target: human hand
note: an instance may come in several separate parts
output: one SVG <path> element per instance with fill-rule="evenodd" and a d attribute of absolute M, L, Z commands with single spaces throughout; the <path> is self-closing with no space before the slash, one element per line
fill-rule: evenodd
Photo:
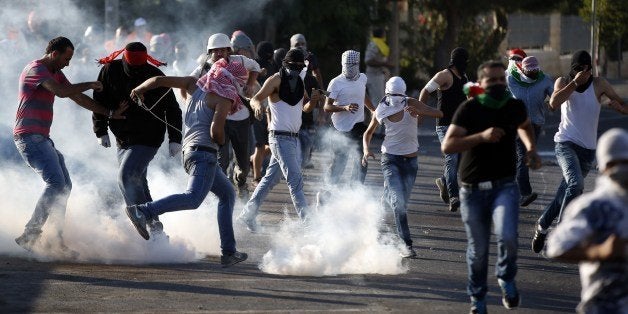
<path fill-rule="evenodd" d="M 587 67 L 589 66 L 584 66 L 584 69 L 576 74 L 574 78 L 574 81 L 577 86 L 579 86 L 585 84 L 589 79 L 592 74 L 591 72 L 591 68 Z"/>
<path fill-rule="evenodd" d="M 144 101 L 144 97 L 143 95 L 145 92 L 145 90 L 139 86 L 131 90 L 130 97 L 133 101 L 138 102 L 138 100 L 143 102 Z"/>
<path fill-rule="evenodd" d="M 347 106 L 344 107 L 346 111 L 348 111 L 352 113 L 354 113 L 359 109 L 359 105 L 355 103 L 352 103 Z"/>
<path fill-rule="evenodd" d="M 495 143 L 499 141 L 505 135 L 505 131 L 503 129 L 496 127 L 492 127 L 483 131 L 481 134 L 482 139 L 487 143 Z"/>
<path fill-rule="evenodd" d="M 90 87 L 90 89 L 93 89 L 94 91 L 101 92 L 103 90 L 103 86 L 102 82 L 98 81 L 93 81 L 95 82 L 91 82 Z"/>

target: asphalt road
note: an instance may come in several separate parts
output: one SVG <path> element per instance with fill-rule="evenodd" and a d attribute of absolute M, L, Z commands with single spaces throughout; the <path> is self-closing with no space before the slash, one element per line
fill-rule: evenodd
<path fill-rule="evenodd" d="M 221 268 L 217 256 L 190 263 L 139 265 L 74 263 L 37 260 L 27 256 L 0 256 L 0 312 L 303 312 L 364 312 L 461 313 L 469 311 L 469 300 L 465 290 L 467 273 L 465 259 L 466 237 L 459 213 L 450 213 L 439 199 L 433 179 L 441 173 L 441 161 L 437 139 L 433 133 L 433 121 L 426 121 L 421 130 L 420 166 L 409 209 L 410 227 L 419 259 L 406 261 L 407 273 L 396 275 L 360 274 L 327 276 L 286 276 L 265 274 L 258 266 L 269 245 L 269 235 L 261 234 L 252 236 L 242 232 L 236 233 L 239 249 L 249 253 L 249 260 L 230 268 Z M 533 226 L 542 209 L 551 199 L 561 177 L 560 171 L 551 155 L 552 141 L 559 115 L 551 114 L 539 147 L 547 153 L 543 169 L 531 174 L 532 186 L 540 195 L 537 201 L 520 211 L 518 272 L 517 281 L 523 302 L 517 311 L 525 313 L 573 312 L 579 300 L 580 285 L 577 266 L 552 261 L 530 251 Z M 286 185 L 282 183 L 275 188 L 262 208 L 261 224 L 271 229 L 284 217 L 281 208 L 285 203 L 291 207 Z M 317 167 L 306 171 L 306 196 L 312 201 L 322 172 L 329 163 L 327 154 L 317 152 L 314 157 Z M 494 275 L 495 245 L 493 241 L 490 256 L 488 305 L 491 313 L 507 312 L 501 305 L 499 289 Z M 628 127 L 628 119 L 604 109 L 600 119 L 600 132 L 614 126 Z M 366 184 L 376 191 L 383 185 L 381 171 L 378 162 L 371 162 Z M 592 171 L 586 181 L 586 190 L 592 190 L 597 171 Z M 388 215 L 387 225 L 393 223 Z"/>

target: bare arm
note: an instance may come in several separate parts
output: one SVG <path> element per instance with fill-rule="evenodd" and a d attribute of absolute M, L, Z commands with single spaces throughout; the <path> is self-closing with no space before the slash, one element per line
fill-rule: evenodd
<path fill-rule="evenodd" d="M 408 98 L 408 102 L 409 106 L 405 109 L 414 116 L 426 116 L 436 118 L 442 118 L 444 113 L 440 110 L 431 107 L 427 105 L 419 100 L 412 98 Z"/>
<path fill-rule="evenodd" d="M 331 113 L 336 112 L 351 111 L 351 105 L 345 106 L 337 106 L 332 104 L 335 102 L 335 99 L 331 98 L 328 97 L 323 108 L 325 112 Z M 357 110 L 357 103 L 355 107 L 354 111 Z"/>
<path fill-rule="evenodd" d="M 625 115 L 628 114 L 628 105 L 624 101 L 615 91 L 609 82 L 605 78 L 598 77 L 597 80 L 599 80 L 599 84 L 601 88 L 601 93 L 603 94 L 611 100 L 608 106 L 620 113 Z"/>
<path fill-rule="evenodd" d="M 366 108 L 367 108 L 372 112 L 374 112 L 376 109 L 372 102 L 371 101 L 367 94 L 365 94 L 364 105 L 365 103 Z"/>
<path fill-rule="evenodd" d="M 210 135 L 213 141 L 219 145 L 223 145 L 225 141 L 224 129 L 226 118 L 231 107 L 231 100 L 212 94 L 208 94 L 207 97 L 208 104 L 215 103 L 214 112 L 215 110 L 210 130 Z"/>
<path fill-rule="evenodd" d="M 246 97 L 252 97 L 253 95 L 254 87 L 256 83 L 259 72 L 253 71 L 249 71 L 247 81 L 245 86 L 244 87 L 244 92 Z"/>
<path fill-rule="evenodd" d="M 420 95 L 418 100 L 426 104 L 428 100 L 431 93 L 442 87 L 443 89 L 447 89 L 451 85 L 453 81 L 453 77 L 451 75 L 448 71 L 440 71 L 427 83 L 425 87 L 421 90 Z"/>
<path fill-rule="evenodd" d="M 160 87 L 166 87 L 179 88 L 183 90 L 186 90 L 188 94 L 193 94 L 197 87 L 196 86 L 197 78 L 189 76 L 184 77 L 164 76 L 157 76 L 148 79 L 138 86 L 132 90 L 130 95 L 131 99 L 139 99 L 143 100 L 143 94 L 148 91 Z"/>
<path fill-rule="evenodd" d="M 539 156 L 536 151 L 536 147 L 533 130 L 531 122 L 529 118 L 528 118 L 518 127 L 517 131 L 520 138 L 524 144 L 527 150 L 526 155 L 526 164 L 532 169 L 539 169 L 541 166 L 541 161 Z"/>
<path fill-rule="evenodd" d="M 59 83 L 53 79 L 48 79 L 41 84 L 43 87 L 57 96 L 57 97 L 64 98 L 79 94 L 90 89 L 101 91 L 103 87 L 102 83 L 98 81 L 88 82 L 73 84 L 64 85 Z"/>
<path fill-rule="evenodd" d="M 311 112 L 313 109 L 317 107 L 320 100 L 321 95 L 319 91 L 314 88 L 312 88 L 311 97 L 308 102 L 304 105 L 303 110 L 305 112 Z M 308 94 L 304 92 L 304 100 L 307 95 Z"/>
<path fill-rule="evenodd" d="M 121 115 L 128 107 L 128 103 L 122 102 L 119 107 L 115 111 L 111 111 L 105 107 L 99 104 L 91 98 L 80 92 L 75 94 L 70 95 L 69 98 L 75 102 L 80 106 L 95 113 L 103 115 L 108 118 L 111 113 L 111 118 L 116 119 L 125 119 L 126 117 Z"/>
<path fill-rule="evenodd" d="M 493 143 L 498 142 L 505 133 L 503 129 L 494 127 L 489 128 L 481 132 L 469 135 L 467 135 L 467 130 L 463 127 L 451 124 L 446 134 L 443 142 L 441 146 L 442 153 L 448 154 L 459 153 L 470 149 L 482 143 Z"/>
<path fill-rule="evenodd" d="M 585 69 L 584 71 L 578 72 L 573 80 L 568 82 L 565 78 L 561 77 L 556 80 L 554 87 L 554 91 L 550 99 L 549 107 L 553 111 L 560 107 L 562 103 L 564 103 L 575 90 L 578 86 L 586 83 L 591 75 L 591 69 Z"/>
<path fill-rule="evenodd" d="M 265 109 L 262 105 L 262 101 L 278 90 L 280 82 L 280 76 L 277 74 L 275 74 L 268 78 L 267 78 L 260 90 L 251 98 L 250 104 L 252 108 L 257 119 L 260 120 L 262 119 Z"/>
<path fill-rule="evenodd" d="M 363 155 L 362 164 L 365 165 L 369 156 L 373 158 L 374 160 L 374 155 L 373 153 L 369 151 L 369 145 L 373 135 L 379 124 L 375 116 L 373 115 L 371 119 L 371 121 L 367 129 L 363 135 Z"/>
<path fill-rule="evenodd" d="M 615 234 L 611 234 L 604 242 L 599 244 L 577 245 L 560 255 L 555 257 L 557 259 L 563 261 L 576 263 L 582 261 L 595 261 L 618 260 L 626 260 L 627 257 L 626 246 L 628 246 L 628 240 L 619 238 Z"/>

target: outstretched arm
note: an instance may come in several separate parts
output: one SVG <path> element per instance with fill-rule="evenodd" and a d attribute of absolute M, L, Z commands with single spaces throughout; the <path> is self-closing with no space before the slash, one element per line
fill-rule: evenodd
<path fill-rule="evenodd" d="M 143 94 L 150 90 L 160 87 L 168 87 L 184 89 L 189 93 L 187 94 L 192 94 L 196 89 L 196 83 L 197 79 L 193 77 L 189 76 L 185 77 L 163 76 L 157 76 L 148 79 L 131 91 L 130 97 L 134 100 L 138 98 L 143 101 Z"/>

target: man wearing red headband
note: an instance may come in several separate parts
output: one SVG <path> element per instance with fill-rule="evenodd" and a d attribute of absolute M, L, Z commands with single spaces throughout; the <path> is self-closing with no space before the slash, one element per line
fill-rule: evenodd
<path fill-rule="evenodd" d="M 146 93 L 145 98 L 146 109 L 133 104 L 125 113 L 127 120 L 112 121 L 102 114 L 93 114 L 94 131 L 100 144 L 105 147 L 110 147 L 108 128 L 112 131 L 116 138 L 118 153 L 118 183 L 127 206 L 144 203 L 152 200 L 146 178 L 148 165 L 156 154 L 163 141 L 166 128 L 168 132 L 170 157 L 177 157 L 181 149 L 181 136 L 182 113 L 172 91 L 166 88 L 159 88 Z M 94 93 L 94 98 L 108 108 L 115 109 L 121 101 L 131 101 L 129 96 L 132 90 L 146 80 L 152 77 L 165 75 L 162 71 L 147 62 L 159 66 L 164 64 L 148 55 L 145 45 L 138 42 L 128 43 L 124 49 L 116 51 L 109 56 L 98 60 L 104 65 L 99 74 L 98 79 L 103 85 L 103 90 Z M 148 223 L 153 236 L 162 234 L 163 226 L 157 219 Z M 122 59 L 115 59 L 122 53 Z M 167 121 L 168 125 L 161 121 Z"/>

